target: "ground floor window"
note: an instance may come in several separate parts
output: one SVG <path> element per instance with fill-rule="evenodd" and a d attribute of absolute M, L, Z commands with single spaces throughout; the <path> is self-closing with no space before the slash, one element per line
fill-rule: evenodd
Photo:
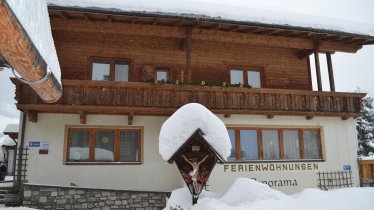
<path fill-rule="evenodd" d="M 233 161 L 269 160 L 293 160 L 322 159 L 320 131 L 318 128 L 309 129 L 301 128 L 227 128 L 232 146 L 231 154 L 228 160 Z"/>
<path fill-rule="evenodd" d="M 100 128 L 68 128 L 67 142 L 66 161 L 69 162 L 113 162 L 136 163 L 140 163 L 141 156 L 140 152 L 141 142 L 141 129 L 122 129 Z"/>

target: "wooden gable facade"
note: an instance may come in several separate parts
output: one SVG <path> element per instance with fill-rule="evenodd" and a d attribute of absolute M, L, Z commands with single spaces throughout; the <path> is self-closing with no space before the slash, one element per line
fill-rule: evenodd
<path fill-rule="evenodd" d="M 120 114 L 129 116 L 129 125 L 134 115 L 169 115 L 185 103 L 196 102 L 204 105 L 215 113 L 228 115 L 235 114 L 256 114 L 267 115 L 269 119 L 276 115 L 306 116 L 308 120 L 316 116 L 336 116 L 345 119 L 358 116 L 360 112 L 362 93 L 335 93 L 331 57 L 334 52 L 345 52 L 354 53 L 365 44 L 374 44 L 374 38 L 352 34 L 282 26 L 179 17 L 118 12 L 108 12 L 91 9 L 80 9 L 49 7 L 53 35 L 62 71 L 63 97 L 55 104 L 46 104 L 27 86 L 16 81 L 16 96 L 18 109 L 27 112 L 32 121 L 37 121 L 37 113 L 45 112 L 52 113 L 73 113 L 81 115 L 81 122 L 85 123 L 86 114 Z M 331 92 L 322 92 L 318 56 L 316 56 L 318 87 L 319 91 L 312 91 L 311 73 L 309 55 L 313 54 L 317 55 L 321 53 L 326 54 L 329 66 Z M 106 63 L 108 67 L 107 81 L 93 80 L 93 66 L 95 62 Z M 244 86 L 230 87 L 230 70 L 239 70 L 243 74 L 242 78 Z M 127 72 L 126 81 L 116 81 L 116 63 L 126 64 Z M 249 82 L 248 71 L 258 72 L 260 88 L 251 88 L 245 87 Z M 158 73 L 163 76 L 163 82 L 158 81 Z"/>

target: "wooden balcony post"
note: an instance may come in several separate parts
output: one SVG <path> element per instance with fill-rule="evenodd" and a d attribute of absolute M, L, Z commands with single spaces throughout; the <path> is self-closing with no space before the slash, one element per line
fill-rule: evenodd
<path fill-rule="evenodd" d="M 317 79 L 318 91 L 322 91 L 322 87 L 321 76 L 320 67 L 319 54 L 316 50 L 314 53 L 315 61 L 316 75 Z"/>
<path fill-rule="evenodd" d="M 326 56 L 328 68 L 329 77 L 330 89 L 331 92 L 335 92 L 335 84 L 334 79 L 333 68 L 332 64 L 331 55 L 330 53 L 326 53 Z"/>

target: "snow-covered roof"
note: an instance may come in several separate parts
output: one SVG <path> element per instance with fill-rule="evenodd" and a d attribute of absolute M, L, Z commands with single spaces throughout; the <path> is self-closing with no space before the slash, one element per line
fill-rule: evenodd
<path fill-rule="evenodd" d="M 6 136 L 0 137 L 0 147 L 3 146 L 12 146 L 16 145 L 16 144 L 12 138 L 11 139 L 8 135 L 4 135 Z"/>
<path fill-rule="evenodd" d="M 248 3 L 244 4 L 237 1 L 221 0 L 222 1 L 202 0 L 179 0 L 177 1 L 165 0 L 78 0 L 48 0 L 49 6 L 56 7 L 62 7 L 72 9 L 98 11 L 112 13 L 119 13 L 124 12 L 136 14 L 173 17 L 192 18 L 204 20 L 214 20 L 231 21 L 241 23 L 261 24 L 286 27 L 298 27 L 311 30 L 315 29 L 320 30 L 370 36 L 374 36 L 374 25 L 368 22 L 364 23 L 350 20 L 344 20 L 335 18 L 286 12 L 273 9 L 251 7 Z"/>
<path fill-rule="evenodd" d="M 4 129 L 3 133 L 18 133 L 19 129 L 19 124 L 7 124 Z"/>
<path fill-rule="evenodd" d="M 61 71 L 52 35 L 50 22 L 46 0 L 31 1 L 29 0 L 6 0 L 6 1 L 19 21 L 29 37 L 42 57 L 45 61 L 55 77 L 61 85 Z"/>
<path fill-rule="evenodd" d="M 3 132 L 8 124 L 10 123 L 14 124 L 17 123 L 18 119 L 11 118 L 1 115 L 0 116 L 0 133 L 4 133 Z"/>
<path fill-rule="evenodd" d="M 164 160 L 168 161 L 181 146 L 199 129 L 204 133 L 203 137 L 225 161 L 230 154 L 231 145 L 227 129 L 222 121 L 205 107 L 203 105 L 196 103 L 191 103 L 185 105 L 180 108 L 171 116 L 165 121 L 160 130 L 159 143 L 159 152 Z"/>

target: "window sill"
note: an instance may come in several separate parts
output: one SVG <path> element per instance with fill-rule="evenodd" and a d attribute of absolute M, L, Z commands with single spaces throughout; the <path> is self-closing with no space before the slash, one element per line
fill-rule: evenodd
<path fill-rule="evenodd" d="M 65 165 L 139 165 L 143 163 L 140 162 L 65 162 Z"/>

